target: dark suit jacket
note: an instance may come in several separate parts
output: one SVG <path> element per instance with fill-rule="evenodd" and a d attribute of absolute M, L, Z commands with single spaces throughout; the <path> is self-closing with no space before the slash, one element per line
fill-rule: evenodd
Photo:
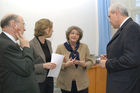
<path fill-rule="evenodd" d="M 47 70 L 44 69 L 42 64 L 45 63 L 46 63 L 45 55 L 39 42 L 35 36 L 30 42 L 30 46 L 33 50 L 34 54 L 33 52 L 35 60 L 35 67 L 36 79 L 38 83 L 44 82 L 44 81 L 46 78 Z M 50 54 L 52 54 L 52 50 L 51 43 L 48 39 L 47 41 L 46 39 L 48 47 L 50 51 Z"/>
<path fill-rule="evenodd" d="M 12 40 L 3 33 L 1 33 L 0 36 L 0 93 L 39 93 L 39 90 L 37 82 L 35 81 L 34 70 L 33 56 L 33 52 L 30 48 L 24 47 L 22 51 L 19 46 L 15 44 Z"/>
<path fill-rule="evenodd" d="M 140 93 L 140 26 L 136 23 L 130 18 L 119 28 L 119 29 L 112 38 L 110 42 L 108 43 L 107 48 L 107 57 L 108 59 L 106 63 L 107 73 L 107 92 L 105 93 Z"/>

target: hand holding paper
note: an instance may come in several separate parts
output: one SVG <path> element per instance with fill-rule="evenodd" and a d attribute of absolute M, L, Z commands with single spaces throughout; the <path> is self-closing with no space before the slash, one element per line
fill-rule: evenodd
<path fill-rule="evenodd" d="M 64 57 L 63 55 L 53 53 L 52 55 L 51 62 L 55 63 L 56 64 L 56 68 L 49 71 L 48 76 L 49 77 L 58 77 L 61 67 Z"/>
<path fill-rule="evenodd" d="M 56 66 L 56 64 L 52 62 L 50 63 L 49 61 L 48 63 L 44 63 L 43 66 L 43 68 L 48 69 L 54 69 Z"/>

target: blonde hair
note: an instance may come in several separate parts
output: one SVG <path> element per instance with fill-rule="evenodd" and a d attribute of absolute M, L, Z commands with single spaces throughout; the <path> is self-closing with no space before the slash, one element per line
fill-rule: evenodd
<path fill-rule="evenodd" d="M 34 36 L 38 37 L 39 36 L 43 36 L 45 33 L 45 29 L 50 28 L 50 30 L 53 26 L 53 22 L 48 19 L 43 18 L 43 19 L 38 20 L 35 24 L 35 30 L 34 28 L 35 33 L 34 31 Z"/>

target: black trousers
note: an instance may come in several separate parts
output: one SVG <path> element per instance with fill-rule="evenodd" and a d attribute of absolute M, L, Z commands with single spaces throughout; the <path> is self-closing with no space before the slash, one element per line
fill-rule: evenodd
<path fill-rule="evenodd" d="M 39 83 L 40 91 L 40 93 L 53 93 L 54 86 L 53 77 L 46 77 L 45 81 L 41 83 Z"/>
<path fill-rule="evenodd" d="M 84 89 L 80 91 L 77 91 L 76 81 L 72 81 L 72 86 L 71 91 L 67 91 L 62 89 L 61 90 L 62 93 L 88 93 L 88 88 Z"/>

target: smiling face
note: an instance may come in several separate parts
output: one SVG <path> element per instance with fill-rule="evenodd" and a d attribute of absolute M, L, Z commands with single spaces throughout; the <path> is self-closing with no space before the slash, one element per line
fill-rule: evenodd
<path fill-rule="evenodd" d="M 80 34 L 77 30 L 73 29 L 70 33 L 68 37 L 69 37 L 69 42 L 71 42 L 75 43 L 79 40 Z"/>

